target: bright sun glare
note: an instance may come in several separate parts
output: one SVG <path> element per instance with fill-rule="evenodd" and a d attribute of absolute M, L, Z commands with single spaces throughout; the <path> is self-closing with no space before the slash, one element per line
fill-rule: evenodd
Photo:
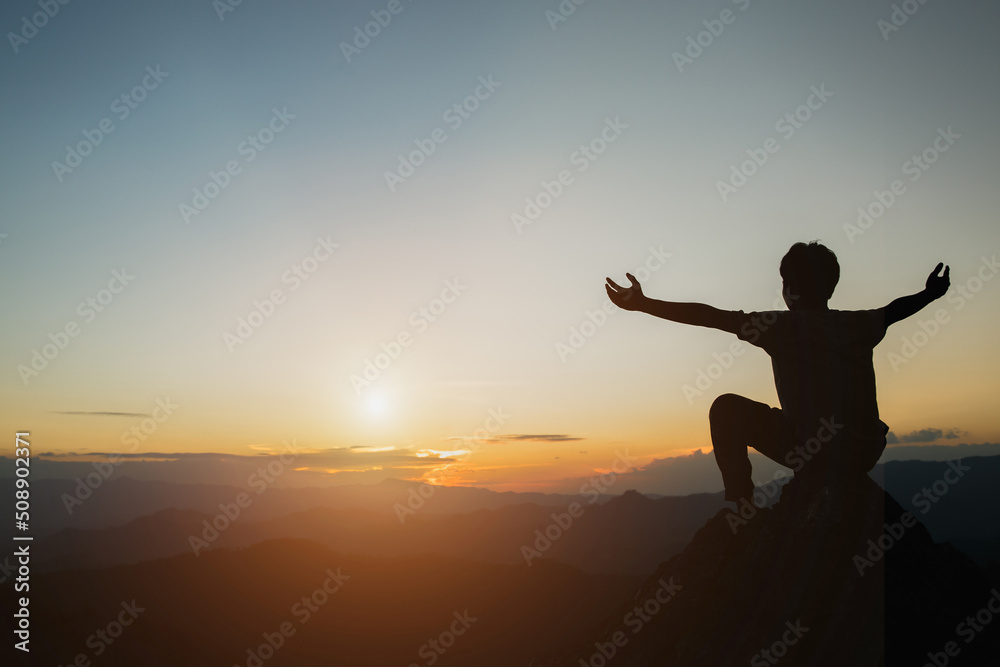
<path fill-rule="evenodd" d="M 365 402 L 365 406 L 368 414 L 373 417 L 385 418 L 388 415 L 389 403 L 384 395 L 373 393 L 368 396 Z"/>

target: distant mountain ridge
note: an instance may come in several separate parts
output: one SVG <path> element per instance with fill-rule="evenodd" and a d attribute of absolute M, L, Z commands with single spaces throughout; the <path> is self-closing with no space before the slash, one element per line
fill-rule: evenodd
<path fill-rule="evenodd" d="M 355 507 L 372 511 L 393 512 L 397 504 L 406 505 L 411 489 L 415 491 L 424 486 L 434 490 L 429 498 L 424 498 L 419 512 L 427 514 L 468 512 L 480 509 L 495 509 L 509 505 L 529 503 L 555 507 L 565 506 L 572 502 L 588 502 L 589 496 L 535 493 L 497 492 L 482 488 L 435 486 L 397 480 L 387 480 L 379 484 L 323 487 L 267 488 L 263 492 L 231 486 L 145 481 L 124 477 L 105 481 L 81 502 L 67 502 L 66 497 L 76 497 L 80 484 L 74 480 L 48 479 L 33 481 L 32 530 L 37 537 L 47 536 L 66 528 L 91 529 L 119 526 L 142 516 L 167 509 L 187 509 L 209 514 L 218 513 L 220 504 L 232 503 L 239 493 L 247 493 L 253 502 L 243 513 L 249 521 L 258 521 L 319 507 L 342 508 Z M 12 478 L 2 478 L 0 488 L 12 488 Z M 596 502 L 605 503 L 613 496 L 601 495 Z"/>
<path fill-rule="evenodd" d="M 308 538 L 338 550 L 384 556 L 429 553 L 509 564 L 542 557 L 569 563 L 589 572 L 643 573 L 682 548 L 709 516 L 722 507 L 720 493 L 650 499 L 631 490 L 620 496 L 602 496 L 599 503 L 589 504 L 593 497 L 506 493 L 463 487 L 432 487 L 394 480 L 372 486 L 325 489 L 269 489 L 259 496 L 250 493 L 253 503 L 207 547 L 244 546 L 275 538 Z M 219 503 L 230 504 L 240 491 L 234 488 L 135 481 L 125 478 L 98 489 L 77 518 L 84 526 L 132 516 L 125 522 L 111 527 L 61 530 L 42 538 L 38 565 L 47 569 L 119 565 L 191 552 L 190 536 L 204 533 L 203 522 L 219 515 Z M 936 541 L 949 541 L 993 572 L 1000 572 L 1000 510 L 1000 484 L 1000 457 L 972 457 L 959 463 L 912 461 L 879 465 L 871 475 L 927 526 Z M 575 501 L 583 510 L 583 516 L 547 548 L 537 532 L 554 531 L 552 513 L 560 514 Z M 40 505 L 54 498 L 39 493 Z M 160 506 L 176 501 L 183 509 Z"/>
<path fill-rule="evenodd" d="M 1000 577 L 1000 456 L 975 456 L 957 460 L 940 462 L 928 461 L 910 461 L 892 462 L 876 467 L 871 476 L 891 495 L 897 499 L 902 507 L 916 516 L 938 542 L 949 542 L 970 556 L 990 572 Z"/>
<path fill-rule="evenodd" d="M 165 509 L 190 509 L 209 514 L 217 512 L 219 503 L 231 502 L 243 489 L 234 486 L 145 481 L 122 477 L 104 481 L 95 491 L 84 487 L 79 495 L 92 491 L 89 497 L 67 510 L 65 497 L 73 497 L 79 486 L 76 481 L 67 479 L 41 479 L 33 481 L 33 534 L 42 537 L 66 528 L 92 529 L 119 526 L 139 517 Z M 397 504 L 405 508 L 411 492 L 424 487 L 434 489 L 429 498 L 422 498 L 421 514 L 449 514 L 528 503 L 554 507 L 567 506 L 572 502 L 588 503 L 591 496 L 538 493 L 500 492 L 474 487 L 425 486 L 418 483 L 389 479 L 379 484 L 324 487 L 269 488 L 261 494 L 248 490 L 254 501 L 245 516 L 254 522 L 319 507 L 343 508 L 354 507 L 375 511 L 393 511 Z M 939 508 L 987 500 L 1000 502 L 1000 486 L 992 482 L 1000 477 L 1000 456 L 974 456 L 962 460 L 973 469 L 924 517 L 931 532 L 939 539 L 961 538 L 976 535 L 981 538 L 1000 530 L 1000 516 L 990 515 L 984 518 L 995 530 L 980 530 L 983 525 L 975 512 L 936 512 Z M 892 461 L 875 467 L 870 475 L 909 508 L 912 496 L 939 479 L 947 468 L 948 462 L 916 461 Z M 0 487 L 9 490 L 14 478 L 2 477 Z M 603 494 L 597 499 L 603 504 L 618 494 Z M 619 483 L 621 493 L 629 488 L 624 476 Z M 678 497 L 667 494 L 655 496 L 646 497 Z M 0 529 L 5 533 L 11 530 L 8 526 Z"/>
<path fill-rule="evenodd" d="M 592 573 L 643 574 L 687 544 L 696 529 L 723 506 L 720 494 L 699 494 L 674 498 L 650 499 L 632 491 L 602 504 L 580 505 L 580 515 L 554 538 L 557 519 L 564 522 L 568 508 L 522 504 L 449 515 L 416 513 L 401 522 L 395 513 L 321 507 L 255 522 L 241 516 L 207 544 L 207 549 L 250 546 L 270 539 L 309 539 L 342 552 L 387 557 L 433 554 L 492 563 L 530 564 L 540 559 L 558 560 Z M 219 516 L 188 510 L 167 509 L 117 527 L 89 530 L 66 529 L 39 541 L 38 566 L 45 570 L 114 566 L 193 552 L 191 537 L 202 539 L 213 531 L 205 526 Z"/>

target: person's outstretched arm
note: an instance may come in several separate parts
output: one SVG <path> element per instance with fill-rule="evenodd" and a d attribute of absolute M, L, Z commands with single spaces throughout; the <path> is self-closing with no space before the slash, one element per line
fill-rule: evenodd
<path fill-rule="evenodd" d="M 885 327 L 907 318 L 919 311 L 933 301 L 945 295 L 950 287 L 949 272 L 951 268 L 939 263 L 927 278 L 924 290 L 915 294 L 895 299 L 884 308 L 885 314 Z M 938 274 L 944 266 L 944 271 L 942 275 Z"/>
<path fill-rule="evenodd" d="M 630 274 L 625 274 L 630 282 L 630 287 L 621 287 L 608 277 L 605 287 L 609 297 L 614 304 L 622 309 L 647 313 L 660 318 L 685 324 L 715 328 L 736 334 L 739 323 L 733 312 L 721 310 L 702 303 L 684 303 L 655 300 L 644 295 L 638 281 Z"/>

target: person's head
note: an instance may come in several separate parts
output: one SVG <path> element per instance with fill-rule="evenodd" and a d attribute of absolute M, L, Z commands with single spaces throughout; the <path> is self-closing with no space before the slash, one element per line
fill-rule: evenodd
<path fill-rule="evenodd" d="M 828 248 L 818 242 L 814 241 L 809 243 L 798 242 L 792 245 L 781 261 L 779 270 L 783 281 L 783 297 L 790 310 L 824 309 L 840 278 L 840 267 L 835 254 Z"/>

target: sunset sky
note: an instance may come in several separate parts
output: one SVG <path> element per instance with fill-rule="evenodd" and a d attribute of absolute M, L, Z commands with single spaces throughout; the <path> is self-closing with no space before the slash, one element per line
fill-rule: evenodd
<path fill-rule="evenodd" d="M 838 254 L 843 275 L 830 307 L 866 310 L 919 290 L 938 261 L 951 265 L 952 294 L 892 328 L 874 353 L 881 415 L 901 444 L 998 443 L 1000 240 L 997 4 L 968 1 L 923 4 L 894 31 L 892 2 L 824 2 L 790 6 L 753 0 L 696 2 L 586 2 L 557 21 L 559 2 L 431 0 L 343 3 L 245 1 L 221 15 L 211 1 L 69 3 L 27 38 L 16 38 L 39 5 L 20 0 L 0 8 L 3 154 L 0 164 L 0 276 L 5 314 L 0 381 L 3 431 L 31 430 L 34 450 L 54 457 L 130 450 L 129 429 L 143 434 L 131 454 L 264 454 L 292 441 L 314 454 L 306 463 L 317 484 L 401 477 L 511 489 L 553 489 L 557 481 L 607 469 L 626 447 L 641 463 L 710 447 L 707 414 L 713 397 L 729 391 L 777 405 L 769 358 L 749 346 L 720 374 L 712 370 L 736 338 L 621 311 L 607 314 L 603 281 L 648 266 L 644 290 L 653 297 L 750 311 L 773 308 L 779 295 L 778 262 L 794 241 L 819 239 Z M 858 228 L 859 208 L 885 212 Z M 377 357 L 403 337 L 395 359 Z M 419 150 L 412 174 L 399 162 Z M 694 396 L 698 373 L 714 374 Z"/>

